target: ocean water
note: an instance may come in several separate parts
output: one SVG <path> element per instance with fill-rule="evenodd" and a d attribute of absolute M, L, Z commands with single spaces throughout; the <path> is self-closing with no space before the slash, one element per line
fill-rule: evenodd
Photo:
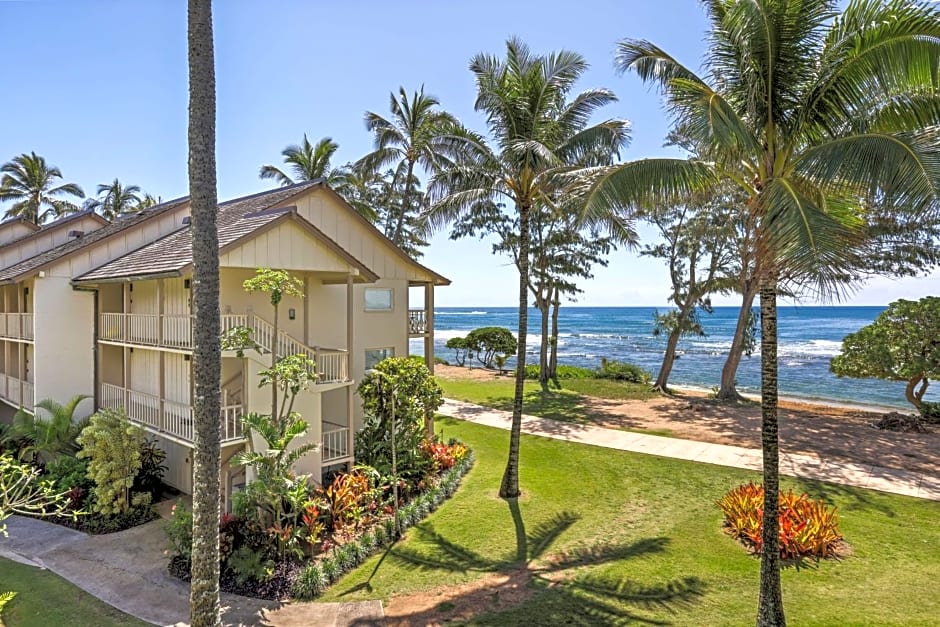
<path fill-rule="evenodd" d="M 829 359 L 838 354 L 843 337 L 872 322 L 884 307 L 829 307 L 791 306 L 779 308 L 778 328 L 779 386 L 782 395 L 809 399 L 891 407 L 910 408 L 904 397 L 904 386 L 900 383 L 868 379 L 837 378 L 829 372 Z M 657 374 L 665 347 L 665 339 L 652 336 L 654 307 L 590 307 L 562 306 L 559 318 L 559 363 L 590 367 L 599 365 L 602 357 L 633 362 Z M 701 317 L 707 336 L 680 339 L 679 354 L 670 377 L 670 383 L 710 388 L 719 384 L 721 369 L 733 336 L 738 311 L 737 307 L 717 307 L 713 314 Z M 455 352 L 444 347 L 447 340 L 483 326 L 502 326 L 516 331 L 517 312 L 516 308 L 442 308 L 435 308 L 435 354 L 452 362 Z M 760 350 L 751 357 L 743 357 L 737 375 L 739 391 L 758 393 L 760 384 Z M 528 363 L 537 363 L 540 337 L 540 316 L 536 309 L 529 311 Z M 421 354 L 423 347 L 420 340 L 412 340 L 411 353 Z"/>

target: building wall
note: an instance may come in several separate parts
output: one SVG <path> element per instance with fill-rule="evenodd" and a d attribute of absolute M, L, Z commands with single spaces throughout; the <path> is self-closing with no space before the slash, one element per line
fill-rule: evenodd
<path fill-rule="evenodd" d="M 93 292 L 73 290 L 67 277 L 46 276 L 36 279 L 30 292 L 34 301 L 32 311 L 40 312 L 35 316 L 35 356 L 30 365 L 35 381 L 36 400 L 50 398 L 62 403 L 79 394 L 94 396 L 94 328 L 94 296 Z M 93 401 L 89 399 L 82 402 L 75 415 L 80 418 L 87 416 L 93 411 Z"/>
<path fill-rule="evenodd" d="M 220 309 L 223 314 L 240 314 L 253 313 L 271 323 L 275 320 L 269 294 L 260 292 L 248 293 L 243 286 L 244 281 L 255 275 L 255 269 L 224 267 L 220 273 Z M 279 305 L 279 328 L 302 342 L 304 338 L 303 312 L 304 308 L 304 298 L 286 295 Z M 289 320 L 289 309 L 295 310 L 295 320 Z"/>
<path fill-rule="evenodd" d="M 35 232 L 36 230 L 19 221 L 14 221 L 0 226 L 0 246 L 4 246 L 14 240 Z"/>
<path fill-rule="evenodd" d="M 79 219 L 72 220 L 65 224 L 36 232 L 31 238 L 0 248 L 0 267 L 8 267 L 65 243 L 75 238 L 67 236 L 70 231 L 81 231 L 87 233 L 102 227 L 101 219 L 86 215 Z"/>

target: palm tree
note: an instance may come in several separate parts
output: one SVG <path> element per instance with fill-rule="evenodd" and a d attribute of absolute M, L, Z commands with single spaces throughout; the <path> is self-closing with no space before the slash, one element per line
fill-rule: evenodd
<path fill-rule="evenodd" d="M 99 212 L 106 219 L 113 220 L 126 213 L 137 210 L 140 206 L 142 201 L 140 196 L 141 188 L 136 185 L 123 186 L 116 177 L 111 184 L 98 184 L 97 189 L 97 197 L 86 202 L 84 206 Z"/>
<path fill-rule="evenodd" d="M 160 197 L 156 197 L 149 193 L 144 193 L 137 204 L 134 208 L 135 211 L 139 211 L 145 209 L 158 205 L 162 202 Z"/>
<path fill-rule="evenodd" d="M 415 196 L 418 188 L 411 183 L 416 179 L 415 167 L 420 167 L 428 173 L 435 173 L 450 164 L 460 143 L 453 135 L 459 132 L 460 123 L 450 114 L 440 109 L 437 97 L 425 93 L 423 86 L 409 98 L 405 88 L 400 86 L 397 98 L 394 92 L 390 94 L 391 120 L 373 112 L 367 112 L 365 116 L 366 129 L 374 134 L 374 151 L 361 159 L 356 165 L 361 171 L 377 173 L 391 167 L 395 171 L 397 182 L 404 190 L 397 216 L 386 224 L 386 235 L 395 243 L 399 245 L 404 242 L 403 231 L 408 221 L 408 215 L 417 204 Z"/>
<path fill-rule="evenodd" d="M 36 403 L 35 407 L 44 410 L 48 416 L 34 415 L 20 408 L 14 416 L 12 434 L 23 442 L 19 453 L 21 459 L 28 461 L 37 458 L 46 464 L 62 454 L 74 455 L 79 449 L 76 439 L 87 424 L 89 420 L 74 421 L 74 414 L 80 403 L 90 397 L 83 395 L 78 395 L 73 397 L 63 405 L 51 399 L 45 399 Z"/>
<path fill-rule="evenodd" d="M 701 159 L 643 159 L 605 170 L 588 182 L 586 203 L 591 211 L 685 195 L 728 179 L 746 195 L 747 208 L 755 218 L 761 312 L 762 430 L 764 500 L 758 625 L 784 625 L 778 543 L 777 286 L 811 289 L 821 296 L 837 296 L 849 269 L 860 267 L 855 254 L 865 235 L 862 199 L 874 197 L 910 214 L 933 211 L 940 186 L 940 98 L 934 84 L 940 57 L 940 14 L 933 4 L 901 1 L 851 0 L 840 15 L 832 0 L 711 0 L 704 2 L 710 26 L 704 76 L 699 76 L 649 41 L 625 40 L 619 44 L 618 67 L 660 87 L 676 123 L 699 149 Z"/>
<path fill-rule="evenodd" d="M 75 183 L 56 184 L 63 177 L 58 167 L 48 165 L 43 157 L 33 152 L 29 154 L 21 154 L 0 167 L 3 176 L 0 180 L 0 201 L 14 201 L 14 205 L 6 211 L 4 218 L 20 217 L 40 225 L 50 216 L 57 218 L 79 211 L 78 205 L 65 199 L 70 196 L 80 199 L 84 198 L 84 191 Z"/>
<path fill-rule="evenodd" d="M 292 177 L 276 166 L 267 164 L 262 166 L 259 175 L 261 179 L 274 179 L 282 186 L 292 185 L 296 182 L 323 178 L 331 185 L 335 185 L 341 182 L 343 170 L 331 168 L 331 159 L 340 146 L 329 137 L 322 138 L 315 144 L 311 144 L 305 133 L 301 145 L 289 145 L 282 152 L 285 164 L 290 166 L 292 175 L 300 181 L 296 181 Z"/>
<path fill-rule="evenodd" d="M 518 341 L 512 423 L 508 461 L 499 492 L 502 498 L 516 498 L 519 494 L 519 448 L 526 349 L 530 234 L 532 210 L 543 204 L 555 206 L 554 199 L 567 197 L 559 191 L 560 180 L 574 177 L 582 168 L 572 165 L 571 154 L 589 154 L 601 147 L 615 154 L 627 141 L 627 124 L 617 119 L 588 127 L 589 118 L 598 108 L 616 100 L 612 93 L 603 89 L 588 90 L 568 102 L 565 98 L 588 66 L 583 57 L 568 50 L 544 56 L 532 54 L 524 43 L 515 38 L 507 41 L 505 61 L 482 53 L 471 60 L 470 68 L 476 78 L 478 92 L 475 109 L 484 113 L 495 149 L 471 133 L 464 133 L 464 153 L 457 162 L 440 172 L 433 180 L 430 189 L 433 201 L 431 220 L 438 226 L 472 212 L 510 203 L 517 223 L 519 285 Z"/>
<path fill-rule="evenodd" d="M 217 213 L 215 76 L 211 0 L 188 0 L 189 113 L 188 142 L 193 265 L 194 337 L 195 343 L 192 362 L 194 389 L 193 415 L 195 436 L 193 455 L 193 540 L 190 601 L 191 623 L 194 627 L 221 627 L 219 584 L 220 452 L 220 384 L 221 360 Z"/>

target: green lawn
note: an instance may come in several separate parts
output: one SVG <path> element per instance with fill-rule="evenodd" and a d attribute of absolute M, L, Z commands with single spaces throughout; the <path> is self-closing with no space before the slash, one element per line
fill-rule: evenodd
<path fill-rule="evenodd" d="M 0 558 L 0 592 L 15 591 L 18 595 L 4 608 L 2 622 L 8 627 L 44 627 L 64 625 L 80 627 L 135 626 L 148 624 L 125 614 L 93 597 L 67 581 L 48 571 Z"/>
<path fill-rule="evenodd" d="M 498 499 L 496 492 L 505 461 L 508 432 L 441 417 L 438 428 L 471 444 L 478 460 L 456 495 L 386 555 L 373 557 L 330 589 L 326 600 L 381 599 L 476 580 L 489 573 L 510 571 L 527 565 L 531 574 L 531 597 L 521 605 L 477 616 L 471 624 L 502 625 L 592 625 L 654 621 L 678 625 L 753 625 L 757 598 L 759 562 L 721 531 L 721 515 L 713 504 L 728 488 L 759 476 L 752 472 L 610 450 L 523 435 L 521 478 L 524 495 L 517 504 Z M 845 560 L 787 568 L 783 573 L 784 599 L 791 625 L 937 625 L 940 603 L 935 584 L 940 578 L 940 503 L 806 481 L 785 479 L 783 483 L 838 505 L 843 531 L 853 551 Z M 485 607 L 493 608 L 498 595 L 494 592 Z"/>
<path fill-rule="evenodd" d="M 646 400 L 659 396 L 647 385 L 603 379 L 571 379 L 562 381 L 564 388 L 543 394 L 536 381 L 526 381 L 525 387 L 524 408 L 525 413 L 557 420 L 582 424 L 590 422 L 587 406 L 590 397 L 614 400 Z M 455 380 L 438 378 L 438 382 L 444 390 L 447 397 L 503 410 L 511 411 L 514 388 L 513 380 L 507 377 L 485 381 L 468 379 Z"/>

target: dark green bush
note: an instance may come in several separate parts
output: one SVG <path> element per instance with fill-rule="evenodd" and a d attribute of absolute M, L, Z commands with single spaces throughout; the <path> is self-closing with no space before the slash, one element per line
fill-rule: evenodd
<path fill-rule="evenodd" d="M 598 378 L 630 382 L 642 384 L 646 384 L 651 381 L 652 375 L 635 364 L 602 358 L 601 366 L 596 370 L 595 375 Z"/>
<path fill-rule="evenodd" d="M 133 483 L 132 493 L 149 493 L 155 503 L 159 499 L 162 489 L 162 480 L 167 468 L 163 463 L 167 457 L 165 451 L 158 447 L 155 439 L 148 438 L 141 445 L 141 453 L 140 458 L 141 464 Z"/>
<path fill-rule="evenodd" d="M 940 402 L 925 402 L 927 401 L 921 403 L 920 412 L 922 418 L 925 423 L 940 424 Z"/>
<path fill-rule="evenodd" d="M 595 371 L 587 368 L 567 365 L 558 365 L 556 369 L 557 376 L 561 380 L 584 379 L 596 377 Z M 535 380 L 539 380 L 540 368 L 538 365 L 527 365 L 525 371 L 526 375 L 526 379 Z"/>
<path fill-rule="evenodd" d="M 324 591 L 328 584 L 320 563 L 315 562 L 305 567 L 300 573 L 292 585 L 291 592 L 294 598 L 300 600 L 311 600 L 319 596 Z"/>

